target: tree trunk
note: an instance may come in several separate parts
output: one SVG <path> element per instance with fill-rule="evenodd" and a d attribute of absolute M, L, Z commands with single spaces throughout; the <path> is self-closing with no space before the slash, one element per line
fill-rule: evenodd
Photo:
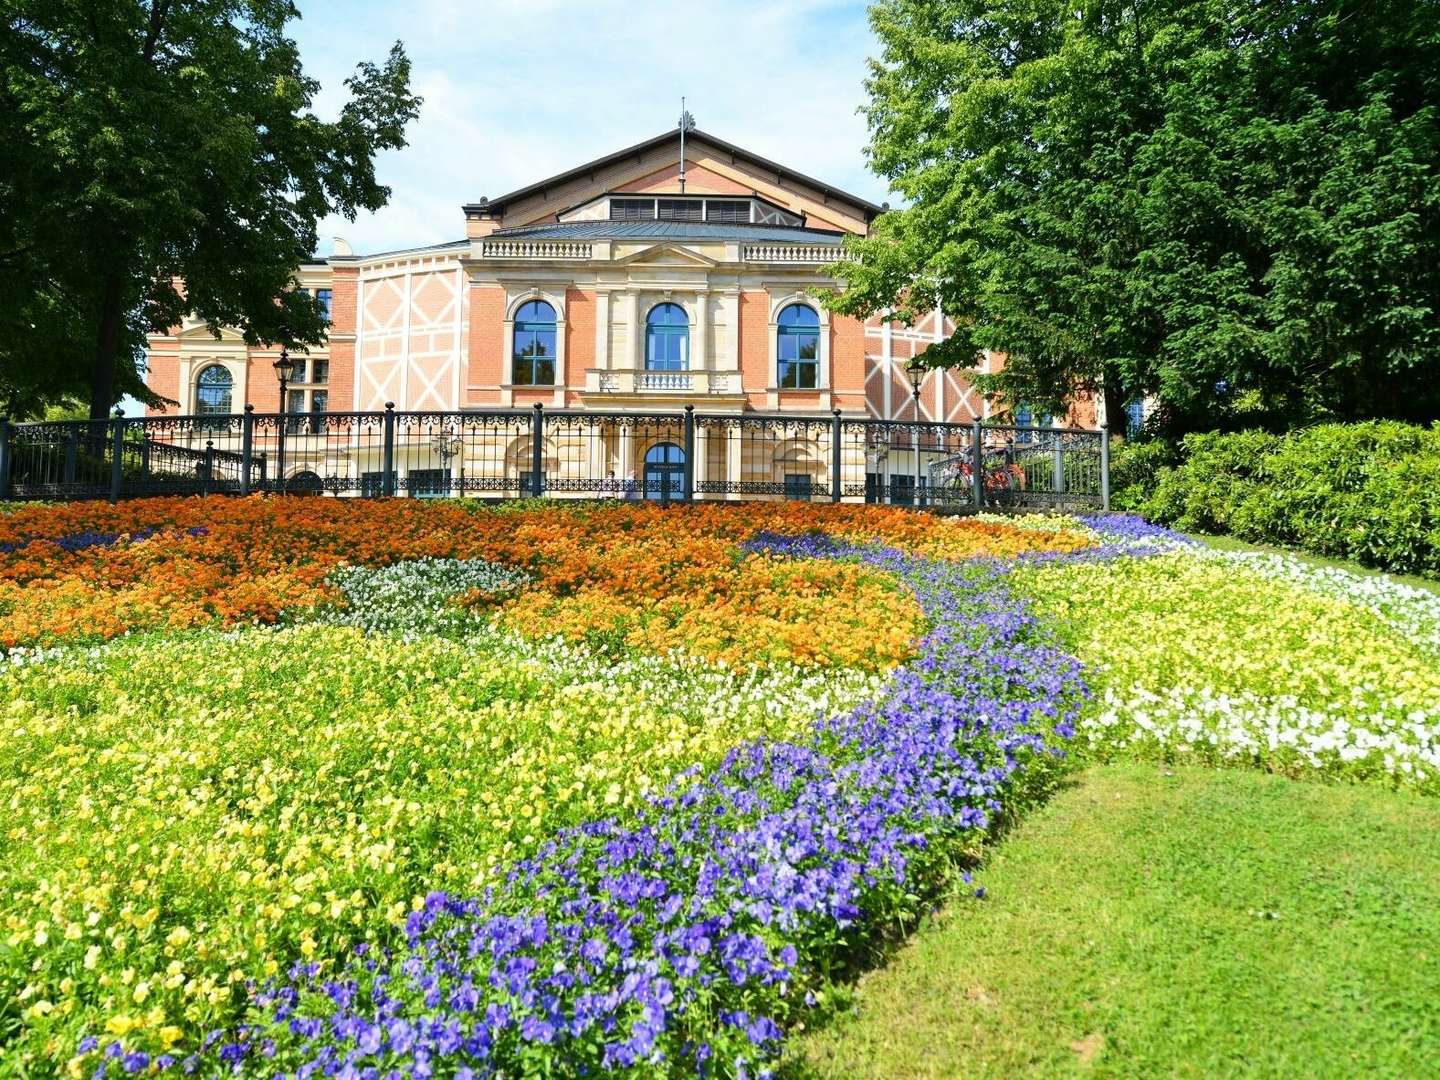
<path fill-rule="evenodd" d="M 1103 370 L 1103 389 L 1106 423 L 1111 435 L 1123 438 L 1127 437 L 1128 414 L 1123 386 L 1118 374 L 1111 365 L 1105 364 Z"/>
<path fill-rule="evenodd" d="M 90 416 L 93 421 L 107 419 L 115 402 L 115 373 L 123 314 L 123 282 L 119 272 L 110 271 L 105 278 L 100 317 L 98 342 L 92 369 L 91 386 Z"/>

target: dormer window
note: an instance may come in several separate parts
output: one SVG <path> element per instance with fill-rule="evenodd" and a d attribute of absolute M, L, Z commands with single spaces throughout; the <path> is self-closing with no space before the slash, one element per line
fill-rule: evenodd
<path fill-rule="evenodd" d="M 608 218 L 613 221 L 661 221 L 721 223 L 728 224 L 759 223 L 798 227 L 804 224 L 803 217 L 759 198 L 740 196 L 717 197 L 615 196 L 608 196 Z M 590 203 L 561 215 L 560 221 L 583 220 L 581 214 Z"/>
<path fill-rule="evenodd" d="M 610 203 L 610 220 L 628 221 L 641 220 L 654 220 L 656 215 L 655 198 L 611 198 Z"/>

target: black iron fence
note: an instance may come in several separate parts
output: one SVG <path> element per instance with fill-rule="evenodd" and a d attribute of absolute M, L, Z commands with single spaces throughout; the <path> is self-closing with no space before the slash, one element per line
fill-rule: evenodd
<path fill-rule="evenodd" d="M 794 499 L 885 503 L 955 511 L 1013 507 L 1108 508 L 1108 441 L 1103 430 L 875 420 L 841 415 L 713 414 L 684 410 L 622 413 L 542 409 L 445 412 L 364 412 L 277 414 L 170 416 L 70 422 L 0 423 L 0 499 L 121 498 L 150 495 L 278 492 L 376 497 L 550 497 L 679 500 Z"/>

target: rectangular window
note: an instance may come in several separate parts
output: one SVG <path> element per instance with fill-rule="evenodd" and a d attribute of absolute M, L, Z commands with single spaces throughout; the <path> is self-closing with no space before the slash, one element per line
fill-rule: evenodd
<path fill-rule="evenodd" d="M 786 474 L 784 478 L 784 492 L 786 500 L 811 501 L 813 488 L 813 481 L 811 476 L 807 474 Z"/>
<path fill-rule="evenodd" d="M 307 359 L 303 357 L 293 359 L 294 369 L 290 382 L 296 384 L 306 383 L 307 363 Z"/>
<path fill-rule="evenodd" d="M 384 492 L 384 471 L 366 471 L 361 474 L 361 497 L 380 497 Z"/>
<path fill-rule="evenodd" d="M 747 200 L 730 201 L 706 201 L 706 220 L 712 222 L 735 223 L 749 223 L 751 216 L 751 203 Z"/>
<path fill-rule="evenodd" d="M 895 474 L 890 477 L 891 504 L 896 505 L 912 505 L 914 501 L 915 484 L 913 475 Z"/>
<path fill-rule="evenodd" d="M 304 425 L 302 416 L 306 411 L 305 390 L 288 389 L 285 412 L 290 415 L 285 419 L 287 432 L 295 433 L 300 431 Z"/>
<path fill-rule="evenodd" d="M 611 198 L 610 203 L 610 220 L 630 221 L 639 220 L 655 220 L 655 200 L 651 198 Z"/>
<path fill-rule="evenodd" d="M 311 391 L 310 411 L 311 417 L 309 426 L 312 434 L 320 434 L 325 428 L 319 417 L 328 412 L 328 392 L 324 390 Z"/>
<path fill-rule="evenodd" d="M 328 359 L 324 358 L 314 358 L 311 362 L 311 382 L 317 384 L 325 384 L 328 380 Z"/>
<path fill-rule="evenodd" d="M 555 357 L 555 329 L 539 330 L 517 329 L 514 334 L 513 385 L 554 385 L 556 372 Z"/>
<path fill-rule="evenodd" d="M 698 199 L 658 199 L 657 216 L 663 220 L 692 221 L 701 221 L 703 216 L 703 201 Z"/>
<path fill-rule="evenodd" d="M 315 295 L 322 307 L 324 315 L 328 321 L 331 317 L 331 310 L 332 290 L 327 288 L 322 289 L 317 289 Z"/>
<path fill-rule="evenodd" d="M 448 469 L 424 469 L 422 470 L 411 470 L 408 475 L 408 486 L 411 497 L 418 498 L 433 498 L 442 497 L 448 494 L 450 481 Z"/>

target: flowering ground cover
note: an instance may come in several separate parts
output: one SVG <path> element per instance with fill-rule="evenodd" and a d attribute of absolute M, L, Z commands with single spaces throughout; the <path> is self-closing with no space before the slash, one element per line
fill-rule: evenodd
<path fill-rule="evenodd" d="M 92 1075 L 185 1071 L 299 1075 L 768 1074 L 793 1030 L 876 938 L 911 923 L 979 854 L 992 823 L 1035 802 L 1071 759 L 1127 757 L 1257 764 L 1277 771 L 1433 789 L 1437 770 L 1436 657 L 1440 597 L 1277 560 L 1215 554 L 1128 517 L 946 520 L 892 508 L 781 503 L 659 507 L 262 498 L 165 500 L 21 508 L 0 518 L 0 1034 L 0 1073 Z"/>

